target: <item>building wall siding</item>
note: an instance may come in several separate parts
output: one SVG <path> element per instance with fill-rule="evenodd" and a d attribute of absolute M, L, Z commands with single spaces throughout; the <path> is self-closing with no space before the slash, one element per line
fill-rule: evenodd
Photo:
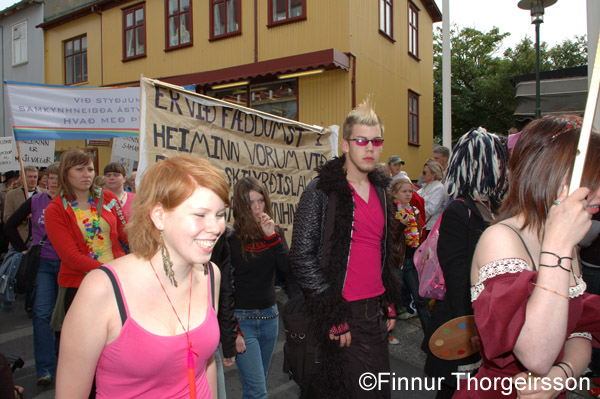
<path fill-rule="evenodd" d="M 345 117 L 351 108 L 351 96 L 350 73 L 342 70 L 331 70 L 318 75 L 313 75 L 299 78 L 299 100 L 298 104 L 300 120 L 305 123 L 322 126 L 338 125 L 341 126 Z"/>
<path fill-rule="evenodd" d="M 44 63 L 43 58 L 44 50 L 43 31 L 35 27 L 42 21 L 43 15 L 43 4 L 35 4 L 12 14 L 0 20 L 0 26 L 2 30 L 2 53 L 3 55 L 1 67 L 2 80 L 27 82 L 36 83 L 44 83 Z M 12 27 L 27 20 L 27 62 L 19 65 L 13 65 L 12 36 Z M 0 122 L 1 136 L 12 136 L 12 128 L 9 105 L 6 99 L 4 84 L 2 85 L 0 96 L 0 110 L 3 110 L 0 116 L 2 119 Z"/>
<path fill-rule="evenodd" d="M 414 180 L 418 177 L 424 160 L 430 156 L 433 143 L 433 28 L 431 18 L 420 0 L 413 1 L 421 10 L 419 14 L 419 61 L 408 55 L 407 0 L 394 0 L 393 42 L 379 33 L 379 15 L 378 0 L 349 0 L 307 1 L 307 19 L 268 28 L 268 2 L 263 0 L 242 0 L 242 34 L 210 42 L 209 0 L 193 0 L 193 46 L 172 51 L 165 51 L 165 15 L 164 0 L 146 1 L 146 57 L 123 63 L 122 9 L 140 3 L 136 1 L 124 1 L 113 7 L 51 28 L 46 31 L 46 83 L 63 84 L 62 42 L 83 33 L 88 34 L 88 85 L 136 84 L 141 75 L 159 79 L 254 63 L 257 50 L 257 62 L 333 48 L 356 55 L 356 99 L 357 105 L 370 95 L 386 127 L 384 148 L 380 161 L 385 162 L 390 155 L 397 154 L 407 161 L 405 169 Z M 337 68 L 317 75 L 298 78 L 298 104 L 299 120 L 306 123 L 327 126 L 333 124 L 341 125 L 352 104 L 352 72 L 352 67 L 348 72 Z M 420 146 L 408 145 L 408 90 L 420 93 Z M 256 4 L 258 43 L 255 48 L 254 22 Z"/>
<path fill-rule="evenodd" d="M 65 85 L 64 68 L 64 52 L 63 45 L 64 41 L 83 35 L 87 35 L 87 51 L 88 81 L 80 85 L 99 86 L 103 85 L 102 78 L 102 58 L 100 34 L 101 30 L 101 17 L 95 13 L 81 18 L 71 23 L 64 24 L 45 31 L 45 44 L 46 84 Z"/>

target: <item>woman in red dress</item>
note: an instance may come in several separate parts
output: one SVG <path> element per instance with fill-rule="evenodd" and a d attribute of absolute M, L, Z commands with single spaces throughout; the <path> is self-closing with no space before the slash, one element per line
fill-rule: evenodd
<path fill-rule="evenodd" d="M 509 397 L 564 398 L 566 386 L 573 387 L 590 361 L 592 344 L 598 345 L 600 336 L 600 297 L 586 294 L 576 247 L 591 225 L 591 216 L 600 210 L 600 134 L 594 133 L 591 137 L 580 188 L 569 195 L 567 185 L 570 181 L 581 125 L 580 118 L 572 116 L 542 118 L 530 123 L 523 131 L 510 160 L 510 188 L 495 224 L 484 232 L 475 251 L 471 273 L 471 293 L 475 319 L 481 338 L 483 363 L 476 377 L 461 381 L 454 398 L 488 398 Z"/>

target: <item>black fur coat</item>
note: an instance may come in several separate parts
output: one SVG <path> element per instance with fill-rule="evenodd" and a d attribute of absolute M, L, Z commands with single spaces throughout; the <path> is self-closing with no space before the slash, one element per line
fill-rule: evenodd
<path fill-rule="evenodd" d="M 297 210 L 294 216 L 294 227 L 290 252 L 290 264 L 294 275 L 300 284 L 307 299 L 307 303 L 314 325 L 321 363 L 320 371 L 316 381 L 321 398 L 349 398 L 349 380 L 343 376 L 346 374 L 344 361 L 338 341 L 331 341 L 328 336 L 330 328 L 346 322 L 349 316 L 348 302 L 342 297 L 343 284 L 347 270 L 353 225 L 354 204 L 352 192 L 350 188 L 343 168 L 346 157 L 342 156 L 326 163 L 318 169 L 319 176 L 311 182 L 303 193 Z M 404 242 L 401 229 L 395 217 L 395 209 L 391 200 L 385 193 L 390 179 L 378 171 L 374 171 L 367 176 L 376 190 L 386 217 L 383 240 L 381 244 L 382 254 L 382 278 L 385 289 L 384 296 L 388 303 L 395 303 L 397 309 L 401 304 L 401 284 L 392 273 L 392 268 L 402 264 L 404 252 Z M 328 207 L 329 201 L 333 201 L 333 205 Z"/>

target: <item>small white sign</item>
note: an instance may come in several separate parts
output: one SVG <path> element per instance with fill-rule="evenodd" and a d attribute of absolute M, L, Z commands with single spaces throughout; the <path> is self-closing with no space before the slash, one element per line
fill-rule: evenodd
<path fill-rule="evenodd" d="M 139 158 L 139 137 L 119 137 L 113 139 L 113 145 L 112 149 L 111 162 L 118 162 L 122 164 L 127 171 L 127 176 L 130 176 L 134 169 Z"/>
<path fill-rule="evenodd" d="M 15 137 L 0 137 L 0 173 L 4 173 L 11 170 L 18 170 L 19 166 L 14 138 Z"/>
<path fill-rule="evenodd" d="M 38 167 L 46 167 L 54 162 L 55 150 L 55 140 L 35 140 L 33 141 L 21 141 L 19 142 L 22 160 L 24 165 L 32 165 Z M 18 154 L 15 150 L 15 156 Z"/>

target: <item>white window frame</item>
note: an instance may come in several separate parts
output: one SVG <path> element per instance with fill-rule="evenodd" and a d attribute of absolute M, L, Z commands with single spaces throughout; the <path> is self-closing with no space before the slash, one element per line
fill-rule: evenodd
<path fill-rule="evenodd" d="M 11 31 L 12 53 L 12 66 L 15 66 L 27 63 L 28 62 L 27 49 L 27 20 L 25 20 L 12 26 Z M 20 28 L 24 26 L 24 30 Z M 20 34 L 24 31 L 24 35 Z M 14 33 L 18 32 L 18 36 Z"/>

